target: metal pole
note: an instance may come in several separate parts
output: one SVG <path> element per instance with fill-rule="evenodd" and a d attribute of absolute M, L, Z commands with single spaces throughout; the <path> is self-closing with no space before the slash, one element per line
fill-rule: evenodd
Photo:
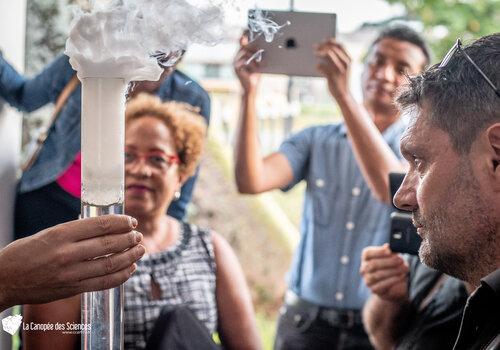
<path fill-rule="evenodd" d="M 283 131 L 284 137 L 287 137 L 290 133 L 293 127 L 293 119 L 294 117 L 292 112 L 290 108 L 289 109 L 288 114 L 285 116 L 284 125 Z M 287 99 L 288 107 L 290 107 L 293 99 L 292 95 L 292 91 L 294 86 L 293 76 L 289 76 L 288 78 L 287 87 Z M 295 5 L 294 7 L 295 2 L 294 0 L 290 0 L 289 3 L 289 7 L 290 11 L 294 11 L 295 7 Z"/>

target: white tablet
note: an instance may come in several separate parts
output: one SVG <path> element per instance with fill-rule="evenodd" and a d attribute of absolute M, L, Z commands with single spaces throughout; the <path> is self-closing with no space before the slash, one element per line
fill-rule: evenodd
<path fill-rule="evenodd" d="M 291 76 L 305 76 L 314 77 L 323 76 L 316 70 L 317 60 L 314 54 L 313 46 L 319 42 L 335 36 L 336 30 L 336 14 L 332 13 L 317 13 L 305 12 L 261 10 L 265 18 L 269 19 L 281 26 L 283 26 L 275 36 L 273 42 L 267 42 L 263 35 L 259 35 L 254 41 L 248 45 L 259 50 L 263 50 L 259 71 L 262 73 L 279 74 L 283 74 Z M 253 16 L 252 9 L 248 16 Z"/>

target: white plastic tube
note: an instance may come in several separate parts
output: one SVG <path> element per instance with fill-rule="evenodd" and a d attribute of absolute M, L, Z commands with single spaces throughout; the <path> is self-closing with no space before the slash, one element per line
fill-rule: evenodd
<path fill-rule="evenodd" d="M 82 161 L 82 218 L 110 214 L 123 214 L 124 184 L 124 117 L 126 80 L 119 78 L 82 78 L 82 85 L 81 141 Z M 116 350 L 123 349 L 123 285 L 113 289 L 83 294 L 81 314 L 83 324 L 87 325 L 87 331 L 83 332 L 81 348 L 85 350 Z"/>
<path fill-rule="evenodd" d="M 82 202 L 87 204 L 103 206 L 123 202 L 124 184 L 124 123 L 125 93 L 126 83 L 124 79 L 114 78 L 83 78 L 82 83 L 82 137 L 81 141 L 82 151 Z"/>

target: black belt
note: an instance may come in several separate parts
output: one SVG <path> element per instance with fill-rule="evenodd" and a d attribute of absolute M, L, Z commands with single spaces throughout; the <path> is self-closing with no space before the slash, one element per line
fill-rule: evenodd
<path fill-rule="evenodd" d="M 313 318 L 325 321 L 333 327 L 346 328 L 352 328 L 356 326 L 362 326 L 362 316 L 360 310 L 346 309 L 341 309 L 329 307 L 323 307 L 309 302 L 299 297 L 293 292 L 287 291 L 285 298 L 285 306 L 288 308 L 298 310 L 302 310 L 313 316 Z M 300 322 L 298 313 L 296 321 Z"/>

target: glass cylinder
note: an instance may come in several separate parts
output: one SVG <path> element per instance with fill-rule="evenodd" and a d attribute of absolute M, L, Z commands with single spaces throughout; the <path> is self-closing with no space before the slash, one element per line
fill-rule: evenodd
<path fill-rule="evenodd" d="M 124 79 L 116 78 L 82 78 L 82 87 L 81 130 L 82 174 L 82 202 L 81 213 L 83 218 L 111 214 L 123 214 L 124 182 L 124 129 L 125 95 L 126 83 Z M 82 334 L 81 348 L 85 350 L 114 350 L 123 349 L 123 286 L 112 289 L 82 294 L 81 323 L 88 325 L 87 331 Z"/>

